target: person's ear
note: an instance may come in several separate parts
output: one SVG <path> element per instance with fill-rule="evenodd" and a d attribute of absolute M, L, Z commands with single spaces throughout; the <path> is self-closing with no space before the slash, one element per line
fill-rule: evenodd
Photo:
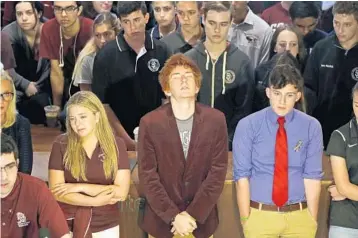
<path fill-rule="evenodd" d="M 144 15 L 145 21 L 145 23 L 148 24 L 150 16 L 149 13 L 147 13 Z"/>
<path fill-rule="evenodd" d="M 16 159 L 16 164 L 18 168 L 19 165 L 19 159 Z"/>
<path fill-rule="evenodd" d="M 78 9 L 77 17 L 78 16 L 80 16 L 81 15 L 83 10 L 83 6 L 79 6 Z"/>
<path fill-rule="evenodd" d="M 297 102 L 301 99 L 302 95 L 302 93 L 300 92 L 298 92 L 296 98 L 296 102 Z"/>
<path fill-rule="evenodd" d="M 165 94 L 168 98 L 171 97 L 172 94 L 170 94 L 172 93 L 168 91 L 164 91 Z"/>
<path fill-rule="evenodd" d="M 271 99 L 270 98 L 270 88 L 267 87 L 265 90 L 267 98 Z"/>

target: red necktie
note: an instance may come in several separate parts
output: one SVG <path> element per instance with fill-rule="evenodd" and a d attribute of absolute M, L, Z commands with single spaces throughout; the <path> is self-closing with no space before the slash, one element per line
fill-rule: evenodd
<path fill-rule="evenodd" d="M 279 207 L 283 206 L 287 202 L 288 198 L 288 151 L 287 138 L 286 131 L 284 127 L 285 119 L 284 117 L 279 117 L 278 122 L 279 126 L 276 137 L 275 156 L 275 165 L 274 172 L 273 189 L 272 198 L 274 203 Z"/>

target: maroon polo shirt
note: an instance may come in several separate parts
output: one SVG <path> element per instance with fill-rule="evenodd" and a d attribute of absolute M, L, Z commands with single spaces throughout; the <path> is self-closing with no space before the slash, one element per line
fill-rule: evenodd
<path fill-rule="evenodd" d="M 7 70 L 12 68 L 16 68 L 16 61 L 14 55 L 13 50 L 9 36 L 5 33 L 6 32 L 1 31 L 1 59 L 0 59 L 4 67 L 4 70 Z"/>
<path fill-rule="evenodd" d="M 272 29 L 275 29 L 282 25 L 287 24 L 291 24 L 292 22 L 290 18 L 289 13 L 287 10 L 282 7 L 281 2 L 278 2 L 278 3 L 263 11 L 261 15 L 261 18 L 267 22 L 270 25 Z"/>
<path fill-rule="evenodd" d="M 60 37 L 60 25 L 55 18 L 54 18 L 44 23 L 41 34 L 40 47 L 40 52 L 39 50 L 40 57 L 45 58 L 52 60 L 60 60 L 60 46 L 61 42 Z M 69 39 L 63 38 L 63 53 L 65 57 L 67 53 L 71 46 L 76 45 L 75 49 L 76 55 L 81 51 L 91 37 L 92 35 L 92 26 L 93 22 L 91 19 L 80 17 L 80 30 L 77 36 L 77 40 L 75 36 Z"/>
<path fill-rule="evenodd" d="M 106 179 L 103 168 L 103 163 L 104 155 L 98 143 L 93 153 L 91 158 L 86 160 L 86 177 L 88 181 L 84 181 L 81 179 L 78 181 L 73 177 L 70 171 L 65 168 L 63 160 L 67 145 L 67 135 L 63 134 L 56 138 L 52 148 L 49 163 L 49 169 L 56 170 L 60 170 L 64 171 L 65 181 L 67 183 L 84 183 L 104 185 L 113 185 L 114 181 L 114 178 Z M 119 208 L 117 203 L 112 205 L 108 205 L 92 208 L 92 215 L 90 227 L 92 232 L 99 232 L 119 225 Z M 118 149 L 118 170 L 125 169 L 129 169 L 129 161 L 126 147 L 122 139 L 116 137 L 116 141 Z M 72 229 L 73 225 L 73 220 L 68 220 L 69 227 Z M 65 214 L 66 219 L 72 218 L 70 214 Z M 64 207 L 60 201 L 59 205 Z M 66 203 L 66 207 L 71 206 Z"/>
<path fill-rule="evenodd" d="M 63 213 L 57 202 L 49 190 L 44 182 L 37 178 L 19 172 L 13 189 L 9 195 L 5 198 L 1 199 L 1 238 L 15 238 L 19 237 L 26 238 L 39 238 L 39 228 L 45 228 L 49 229 L 51 237 L 61 237 L 69 232 L 69 229 Z"/>

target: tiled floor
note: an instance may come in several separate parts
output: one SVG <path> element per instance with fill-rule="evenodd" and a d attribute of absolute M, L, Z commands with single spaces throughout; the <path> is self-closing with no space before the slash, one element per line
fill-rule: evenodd
<path fill-rule="evenodd" d="M 46 181 L 48 180 L 48 163 L 49 157 L 53 142 L 57 136 L 62 133 L 59 128 L 49 128 L 41 126 L 32 125 L 31 129 L 33 148 L 34 152 L 33 163 L 32 175 Z"/>

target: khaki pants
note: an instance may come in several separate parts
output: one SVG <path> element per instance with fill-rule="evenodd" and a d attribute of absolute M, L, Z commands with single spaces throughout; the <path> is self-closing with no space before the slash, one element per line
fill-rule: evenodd
<path fill-rule="evenodd" d="M 92 233 L 92 238 L 119 238 L 120 236 L 120 231 L 119 226 L 115 226 L 117 227 L 110 228 L 106 230 L 100 232 Z M 70 237 L 73 237 L 73 235 L 71 231 L 70 233 Z"/>
<path fill-rule="evenodd" d="M 245 238 L 275 238 L 279 237 L 282 238 L 314 238 L 317 230 L 317 222 L 313 218 L 310 213 L 307 209 L 284 213 L 268 211 L 264 211 L 252 208 L 251 209 L 251 213 L 243 228 L 245 236 Z"/>
<path fill-rule="evenodd" d="M 196 238 L 191 234 L 187 236 L 182 236 L 178 235 L 172 237 L 174 238 Z M 155 238 L 153 236 L 149 235 L 148 238 Z M 208 237 L 211 238 L 213 238 L 213 236 Z"/>

